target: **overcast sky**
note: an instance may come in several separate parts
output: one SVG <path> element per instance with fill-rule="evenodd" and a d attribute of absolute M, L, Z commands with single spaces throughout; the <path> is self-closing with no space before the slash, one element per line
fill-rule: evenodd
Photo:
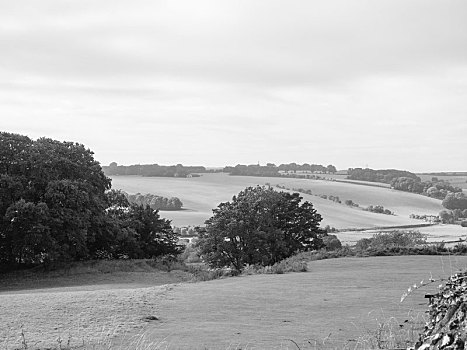
<path fill-rule="evenodd" d="M 105 165 L 115 161 L 120 164 L 176 164 L 216 166 L 272 162 L 278 164 L 288 162 L 334 164 L 339 170 L 350 167 L 395 168 L 416 171 L 467 171 L 467 0 L 395 0 L 378 1 L 320 0 L 284 0 L 178 1 L 134 0 L 82 1 L 56 0 L 0 1 L 0 130 L 28 135 L 35 139 L 41 136 L 82 143 L 95 152 L 95 158 Z"/>

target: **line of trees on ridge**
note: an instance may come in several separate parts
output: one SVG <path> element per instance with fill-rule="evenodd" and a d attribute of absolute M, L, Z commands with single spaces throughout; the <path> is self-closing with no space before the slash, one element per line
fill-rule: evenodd
<path fill-rule="evenodd" d="M 131 165 L 127 166 L 119 165 L 115 162 L 113 162 L 108 166 L 103 166 L 102 169 L 107 176 L 118 175 L 135 175 L 153 177 L 179 177 L 196 176 L 196 173 L 203 173 L 208 172 L 204 166 L 185 166 L 180 164 L 169 166 L 157 165 L 159 164 Z"/>
<path fill-rule="evenodd" d="M 294 173 L 298 171 L 300 172 L 321 173 L 333 173 L 337 172 L 336 166 L 332 165 L 325 166 L 317 164 L 311 164 L 305 163 L 301 165 L 296 163 L 282 164 L 278 166 L 272 163 L 268 163 L 265 165 L 254 164 L 248 165 L 238 164 L 235 166 L 226 166 L 222 171 L 231 174 L 229 175 L 250 176 L 258 176 L 275 177 L 284 176 L 283 172 L 290 172 Z"/>
<path fill-rule="evenodd" d="M 443 205 L 448 209 L 463 209 L 457 204 L 450 204 L 453 203 L 458 203 L 464 200 L 455 196 L 462 196 L 462 189 L 458 187 L 452 186 L 449 182 L 433 177 L 431 181 L 421 181 L 421 178 L 415 174 L 407 171 L 392 169 L 374 170 L 375 169 L 349 168 L 347 179 L 374 182 L 389 183 L 392 189 L 424 195 L 426 196 L 443 200 L 447 197 L 448 199 L 446 203 L 443 201 Z M 448 197 L 451 193 L 453 197 Z"/>
<path fill-rule="evenodd" d="M 408 171 L 393 169 L 386 169 L 376 170 L 368 168 L 348 168 L 347 178 L 353 180 L 365 181 L 372 182 L 377 182 L 390 184 L 392 180 L 403 177 L 411 178 L 418 181 L 422 180 L 415 174 Z"/>

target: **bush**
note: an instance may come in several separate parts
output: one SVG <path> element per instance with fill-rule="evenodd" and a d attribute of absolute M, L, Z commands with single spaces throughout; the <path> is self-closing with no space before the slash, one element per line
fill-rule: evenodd
<path fill-rule="evenodd" d="M 308 266 L 307 262 L 309 259 L 304 258 L 302 254 L 298 254 L 293 256 L 276 263 L 272 266 L 250 265 L 246 265 L 242 271 L 242 275 L 263 274 L 282 274 L 292 272 L 308 272 Z"/>
<path fill-rule="evenodd" d="M 329 251 L 336 250 L 342 248 L 342 244 L 340 240 L 338 239 L 336 235 L 328 235 L 323 237 L 323 242 L 325 246 L 325 249 Z"/>
<path fill-rule="evenodd" d="M 185 246 L 185 250 L 181 253 L 179 257 L 180 261 L 184 262 L 185 263 L 197 263 L 202 261 L 200 257 L 200 253 L 198 248 L 197 248 L 195 243 L 190 243 Z"/>
<path fill-rule="evenodd" d="M 376 234 L 371 238 L 364 238 L 360 240 L 356 243 L 356 249 L 359 251 L 368 251 L 368 253 L 373 254 L 377 251 L 383 254 L 388 248 L 395 247 L 414 247 L 418 245 L 426 244 L 426 237 L 418 231 L 403 231 L 396 230 L 388 232 L 380 232 Z"/>
<path fill-rule="evenodd" d="M 366 211 L 388 215 L 393 215 L 395 214 L 388 209 L 385 209 L 384 207 L 380 205 L 376 205 L 376 206 L 371 205 L 364 209 Z"/>

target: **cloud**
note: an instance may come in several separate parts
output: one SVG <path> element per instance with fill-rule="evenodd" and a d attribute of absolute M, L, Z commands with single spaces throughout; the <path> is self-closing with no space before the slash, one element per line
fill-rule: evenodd
<path fill-rule="evenodd" d="M 467 56 L 467 24 L 465 16 L 467 5 L 464 1 L 355 1 L 336 0 L 323 2 L 296 1 L 292 2 L 276 1 L 204 1 L 154 2 L 138 1 L 68 2 L 46 1 L 39 3 L 30 0 L 28 7 L 12 4 L 12 9 L 4 4 L 1 18 L 2 64 L 10 70 L 67 79 L 111 77 L 147 79 L 182 78 L 203 81 L 211 80 L 232 83 L 272 85 L 323 84 L 383 72 L 395 72 L 430 69 L 438 65 L 464 64 Z"/>
<path fill-rule="evenodd" d="M 338 167 L 361 166 L 367 163 L 382 166 L 410 168 L 436 167 L 441 170 L 454 170 L 467 155 L 464 144 L 467 84 L 467 2 L 460 0 L 371 0 L 287 1 L 283 0 L 193 1 L 106 0 L 92 1 L 25 0 L 20 2 L 0 2 L 0 112 L 3 128 L 35 137 L 44 136 L 81 142 L 94 150 L 102 162 L 137 163 L 192 163 L 212 165 L 264 162 L 312 162 L 335 163 Z"/>

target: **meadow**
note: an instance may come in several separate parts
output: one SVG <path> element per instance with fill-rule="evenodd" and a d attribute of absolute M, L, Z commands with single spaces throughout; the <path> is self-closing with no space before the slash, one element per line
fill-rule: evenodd
<path fill-rule="evenodd" d="M 267 184 L 284 186 L 288 188 L 301 188 L 307 190 L 311 190 L 313 194 L 339 196 L 342 205 L 313 195 L 302 194 L 303 198 L 311 202 L 323 218 L 322 226 L 329 225 L 338 229 L 355 228 L 370 228 L 386 226 L 395 226 L 421 224 L 419 220 L 409 219 L 410 214 L 424 214 L 437 215 L 443 208 L 440 201 L 435 199 L 382 187 L 367 186 L 362 184 L 320 180 L 268 177 L 231 176 L 221 173 L 214 174 L 204 174 L 200 177 L 190 178 L 173 178 L 126 176 L 112 176 L 112 187 L 131 193 L 150 193 L 168 197 L 174 196 L 180 198 L 184 205 L 184 210 L 173 212 L 161 212 L 162 216 L 172 220 L 173 224 L 177 226 L 200 225 L 212 215 L 212 209 L 216 208 L 219 203 L 231 200 L 233 195 L 235 195 L 246 187 Z M 395 213 L 394 216 L 373 213 L 350 207 L 343 204 L 348 198 L 362 207 L 373 205 L 381 205 Z"/>
<path fill-rule="evenodd" d="M 401 257 L 345 258 L 309 262 L 309 272 L 278 275 L 252 275 L 195 283 L 173 283 L 183 281 L 176 271 L 168 273 L 142 271 L 146 278 L 130 282 L 108 271 L 106 284 L 33 289 L 34 284 L 0 292 L 0 350 L 25 349 L 65 348 L 69 345 L 85 349 L 295 349 L 373 349 L 380 347 L 398 347 L 415 338 L 428 306 L 424 294 L 437 288 L 438 282 L 417 290 L 401 303 L 400 298 L 410 285 L 430 278 L 447 277 L 457 270 L 467 268 L 467 256 L 407 256 Z M 56 282 L 60 284 L 61 278 L 57 277 Z"/>

